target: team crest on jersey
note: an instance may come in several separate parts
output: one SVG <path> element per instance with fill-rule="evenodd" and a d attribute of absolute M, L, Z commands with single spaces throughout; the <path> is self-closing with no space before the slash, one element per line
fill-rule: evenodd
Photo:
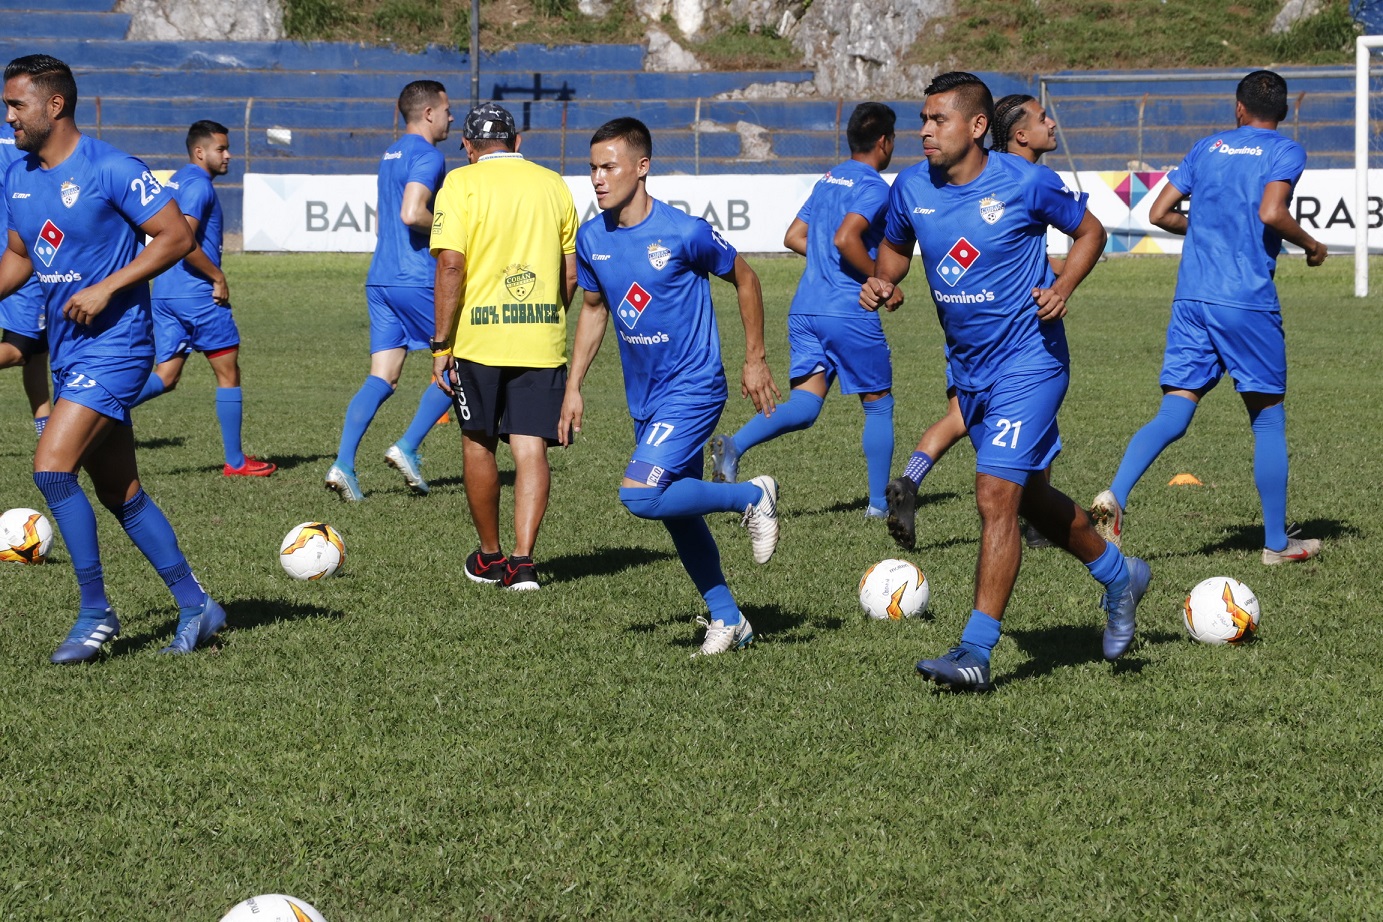
<path fill-rule="evenodd" d="M 996 223 L 1002 216 L 1005 209 L 1006 203 L 998 200 L 991 195 L 981 199 L 979 203 L 979 207 L 981 216 L 986 223 L 992 225 Z"/>
<path fill-rule="evenodd" d="M 670 258 L 671 254 L 670 250 L 659 241 L 648 246 L 647 251 L 648 260 L 655 270 L 660 270 L 664 268 Z"/>
<path fill-rule="evenodd" d="M 536 275 L 526 266 L 518 264 L 513 264 L 506 268 L 504 282 L 506 289 L 513 298 L 520 302 L 524 301 L 532 292 L 536 282 Z"/>
<path fill-rule="evenodd" d="M 617 315 L 627 328 L 634 329 L 642 313 L 651 303 L 651 295 L 636 282 L 633 282 L 617 309 Z"/>
<path fill-rule="evenodd" d="M 948 251 L 937 267 L 937 273 L 949 286 L 954 287 L 979 257 L 981 253 L 962 236 Z"/>
<path fill-rule="evenodd" d="M 39 239 L 34 243 L 33 250 L 34 255 L 44 263 L 45 267 L 51 267 L 54 259 L 64 239 L 65 235 L 51 220 L 47 220 L 40 231 Z"/>
<path fill-rule="evenodd" d="M 60 188 L 61 199 L 65 207 L 70 208 L 76 203 L 82 188 L 70 179 L 63 182 Z"/>

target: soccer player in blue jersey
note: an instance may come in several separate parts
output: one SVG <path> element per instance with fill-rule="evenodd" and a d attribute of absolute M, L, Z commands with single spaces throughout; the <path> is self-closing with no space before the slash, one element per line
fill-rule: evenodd
<path fill-rule="evenodd" d="M 759 412 L 732 436 L 718 435 L 711 440 L 712 481 L 735 482 L 741 456 L 752 447 L 782 434 L 810 427 L 817 419 L 832 381 L 839 377 L 841 394 L 859 394 L 864 415 L 862 446 L 866 461 L 869 517 L 885 516 L 884 490 L 891 466 L 894 438 L 891 358 L 878 313 L 860 310 L 859 285 L 874 273 L 874 258 L 883 230 L 889 187 L 879 174 L 890 163 L 894 147 L 895 112 L 879 102 L 865 102 L 854 109 L 846 130 L 852 158 L 826 171 L 786 232 L 784 246 L 808 258 L 788 315 L 792 389 L 788 400 L 769 415 Z M 889 310 L 902 302 L 900 288 Z"/>
<path fill-rule="evenodd" d="M 1016 157 L 989 153 L 982 142 L 992 120 L 993 102 L 987 86 L 971 73 L 955 72 L 939 75 L 926 90 L 921 135 L 926 160 L 900 173 L 892 187 L 885 238 L 878 251 L 877 272 L 860 290 L 863 306 L 882 306 L 908 271 L 916 243 L 947 344 L 960 409 L 976 452 L 976 499 L 982 525 L 974 604 L 959 644 L 943 656 L 916 664 L 921 675 L 951 689 L 980 691 L 990 688 L 990 652 L 997 643 L 1021 559 L 1019 512 L 1052 541 L 1079 558 L 1105 589 L 1104 657 L 1112 660 L 1128 650 L 1134 635 L 1136 606 L 1147 589 L 1151 574 L 1143 560 L 1129 559 L 1096 533 L 1086 512 L 1048 483 L 1042 472 L 1061 448 L 1056 417 L 1069 382 L 1069 358 L 1039 326 L 1065 314 L 1067 300 L 1098 259 L 1106 239 L 1104 229 L 1086 207 L 1086 195 L 1069 192 L 1055 173 Z M 1063 273 L 1052 281 L 1044 245 L 1049 225 L 1074 238 Z"/>
<path fill-rule="evenodd" d="M 41 286 L 36 278 L 32 278 L 13 295 L 0 301 L 0 364 L 0 368 L 22 365 L 22 381 L 30 406 L 36 433 L 41 436 L 51 409 L 46 338 L 44 334 L 44 302 Z M 22 154 L 15 145 L 13 130 L 5 123 L 0 123 L 0 231 L 7 225 L 7 211 L 2 181 L 6 168 Z"/>
<path fill-rule="evenodd" d="M 747 342 L 740 390 L 760 410 L 771 410 L 779 394 L 766 361 L 761 286 L 750 265 L 702 219 L 694 218 L 650 196 L 645 188 L 653 144 L 647 126 L 635 118 L 617 118 L 598 128 L 591 141 L 591 178 L 601 213 L 582 225 L 577 234 L 577 271 L 584 298 L 575 333 L 569 376 L 558 428 L 563 445 L 581 430 L 584 407 L 581 386 L 602 341 L 613 308 L 629 411 L 634 421 L 636 446 L 620 485 L 620 501 L 635 516 L 664 522 L 682 562 L 709 609 L 705 638 L 696 655 L 712 655 L 747 646 L 755 636 L 725 583 L 717 546 L 702 516 L 712 512 L 742 512 L 756 563 L 767 563 L 778 542 L 777 482 L 763 475 L 740 484 L 703 481 L 703 446 L 714 431 L 729 394 L 708 277 L 715 275 L 735 286 Z"/>
<path fill-rule="evenodd" d="M 1168 179 L 1149 211 L 1150 222 L 1171 233 L 1185 236 L 1160 379 L 1163 398 L 1158 413 L 1130 440 L 1111 487 L 1097 495 L 1090 512 L 1102 534 L 1115 543 L 1122 541 L 1123 513 L 1131 490 L 1159 454 L 1186 432 L 1198 403 L 1228 372 L 1246 407 L 1254 437 L 1254 481 L 1261 500 L 1265 535 L 1262 564 L 1271 565 L 1308 560 L 1320 553 L 1321 541 L 1289 534 L 1286 513 L 1288 458 L 1285 429 L 1286 353 L 1282 317 L 1273 275 L 1283 239 L 1305 250 L 1308 266 L 1321 266 L 1328 252 L 1293 218 L 1288 205 L 1307 158 L 1302 147 L 1276 130 L 1288 113 L 1287 84 L 1279 74 L 1258 70 L 1242 79 L 1236 90 L 1235 128 L 1199 140 Z M 1193 200 L 1189 217 L 1175 208 L 1184 197 Z"/>
<path fill-rule="evenodd" d="M 967 429 L 950 375 L 948 358 L 946 393 L 948 398 L 947 413 L 925 430 L 907 464 L 903 475 L 889 482 L 886 488 L 888 530 L 899 545 L 910 550 L 915 547 L 916 498 L 922 481 L 947 451 L 967 436 Z M 1022 157 L 1030 163 L 1037 164 L 1043 154 L 1057 149 L 1055 124 L 1039 101 L 1028 94 L 1011 94 L 996 101 L 994 109 L 994 122 L 990 130 L 992 150 Z M 1040 329 L 1049 334 L 1055 349 L 1064 349 L 1064 329 L 1059 318 L 1042 323 Z M 1051 542 L 1028 524 L 1024 529 L 1025 543 L 1032 548 L 1051 547 Z M 1059 260 L 1048 257 L 1054 272 L 1058 270 Z"/>
<path fill-rule="evenodd" d="M 52 413 L 37 446 L 33 466 L 35 483 L 47 502 L 72 559 L 80 592 L 80 609 L 73 628 L 51 657 L 54 664 L 90 661 L 121 628 L 106 594 L 93 509 L 78 483 L 77 470 L 86 470 L 97 496 L 168 585 L 180 610 L 175 637 L 163 653 L 187 653 L 207 642 L 225 624 L 225 613 L 196 580 L 164 514 L 143 490 L 139 480 L 129 411 L 146 381 L 154 359 L 148 280 L 189 254 L 194 238 L 176 203 L 142 162 L 79 132 L 73 120 L 78 88 L 66 64 L 47 55 L 30 55 L 12 60 L 5 69 L 3 94 L 7 120 L 25 157 L 10 166 L 3 181 L 9 204 L 7 246 L 0 260 L 0 299 L 19 289 L 36 270 L 46 298 L 47 330 L 56 391 Z"/>
<path fill-rule="evenodd" d="M 185 141 L 190 161 L 165 182 L 192 230 L 197 244 L 190 254 L 158 277 L 154 282 L 152 303 L 157 363 L 136 403 L 143 403 L 177 387 L 189 353 L 196 349 L 207 357 L 217 381 L 216 410 L 222 436 L 224 457 L 223 475 L 263 477 L 273 474 L 277 465 L 245 455 L 241 443 L 243 410 L 238 359 L 240 336 L 232 314 L 227 280 L 221 268 L 223 225 L 222 207 L 213 186 L 214 178 L 228 173 L 230 161 L 228 129 L 215 121 L 201 120 L 191 125 Z"/>
<path fill-rule="evenodd" d="M 324 481 L 345 501 L 360 501 L 364 497 L 354 467 L 360 442 L 381 405 L 395 392 L 408 351 L 427 348 L 434 326 L 433 289 L 436 263 L 429 249 L 433 202 L 446 174 L 444 158 L 435 145 L 448 137 L 452 117 L 445 86 L 429 79 L 409 83 L 400 94 L 398 108 L 405 121 L 405 132 L 382 156 L 378 179 L 378 238 L 365 285 L 370 321 L 370 369 L 368 377 L 348 405 L 337 456 Z M 413 492 L 426 495 L 430 487 L 422 476 L 418 448 L 434 424 L 450 408 L 450 397 L 429 381 L 420 398 L 414 419 L 402 437 L 386 451 L 385 462 L 399 471 Z"/>

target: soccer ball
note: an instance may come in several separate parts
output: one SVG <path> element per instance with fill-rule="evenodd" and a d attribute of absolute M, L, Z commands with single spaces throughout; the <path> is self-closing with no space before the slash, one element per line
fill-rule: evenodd
<path fill-rule="evenodd" d="M 317 522 L 304 522 L 292 528 L 282 541 L 280 551 L 280 563 L 288 574 L 298 580 L 316 580 L 335 574 L 344 565 L 346 554 L 344 543 L 340 534 L 328 524 Z"/>
<path fill-rule="evenodd" d="M 1215 577 L 1201 582 L 1189 594 L 1184 604 L 1184 622 L 1191 637 L 1203 643 L 1236 645 L 1248 642 L 1255 636 L 1260 618 L 1259 602 L 1251 589 L 1241 582 L 1229 577 Z"/>
<path fill-rule="evenodd" d="M 0 514 L 0 560 L 25 564 L 38 564 L 44 562 L 52 543 L 53 529 L 47 518 L 36 510 L 25 508 L 14 508 Z"/>
<path fill-rule="evenodd" d="M 930 587 L 922 571 L 908 560 L 888 559 L 869 567 L 859 581 L 858 590 L 860 603 L 864 611 L 872 618 L 897 620 L 919 616 L 925 612 L 929 601 Z"/>
<path fill-rule="evenodd" d="M 278 894 L 268 894 L 250 898 L 238 904 L 222 917 L 221 922 L 325 922 L 324 917 L 311 905 L 297 898 Z"/>

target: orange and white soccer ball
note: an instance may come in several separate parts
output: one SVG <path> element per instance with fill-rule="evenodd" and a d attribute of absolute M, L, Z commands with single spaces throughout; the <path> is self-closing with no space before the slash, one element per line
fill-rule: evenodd
<path fill-rule="evenodd" d="M 322 914 L 309 903 L 294 897 L 277 894 L 268 894 L 250 898 L 238 904 L 222 917 L 221 922 L 326 922 Z"/>
<path fill-rule="evenodd" d="M 304 522 L 291 529 L 281 543 L 279 560 L 285 571 L 295 579 L 307 581 L 318 580 L 336 573 L 344 566 L 346 555 L 344 542 L 340 534 L 330 525 L 319 522 Z"/>
<path fill-rule="evenodd" d="M 52 543 L 53 529 L 48 519 L 36 510 L 25 508 L 14 508 L 0 514 L 0 561 L 15 562 L 23 564 L 38 564 L 44 562 Z"/>
<path fill-rule="evenodd" d="M 1221 576 L 1208 579 L 1198 584 L 1188 596 L 1184 604 L 1184 622 L 1190 636 L 1203 643 L 1236 645 L 1248 642 L 1255 636 L 1260 620 L 1260 605 L 1253 591 L 1243 583 L 1235 579 Z"/>
<path fill-rule="evenodd" d="M 868 568 L 859 581 L 858 591 L 860 604 L 867 615 L 874 619 L 893 620 L 915 617 L 925 613 L 929 601 L 930 587 L 923 572 L 909 561 L 898 559 L 886 559 Z"/>

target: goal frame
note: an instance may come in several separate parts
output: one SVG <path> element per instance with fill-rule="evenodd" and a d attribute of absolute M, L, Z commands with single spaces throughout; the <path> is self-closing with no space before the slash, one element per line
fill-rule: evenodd
<path fill-rule="evenodd" d="M 1368 191 L 1369 157 L 1369 98 L 1371 49 L 1383 47 L 1383 35 L 1356 37 L 1355 91 L 1356 95 L 1355 120 L 1355 296 L 1359 298 L 1367 297 L 1369 288 L 1369 260 L 1368 237 L 1369 230 Z"/>

